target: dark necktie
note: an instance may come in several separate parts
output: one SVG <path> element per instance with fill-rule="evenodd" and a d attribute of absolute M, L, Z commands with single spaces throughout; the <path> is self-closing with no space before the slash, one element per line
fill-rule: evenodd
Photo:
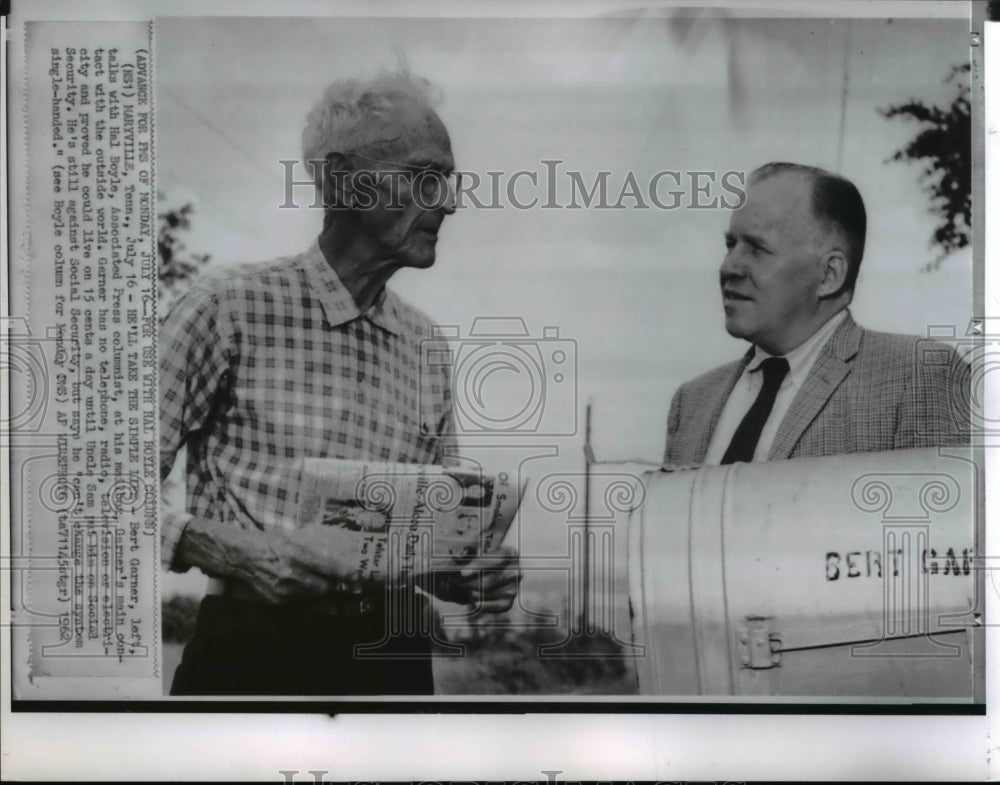
<path fill-rule="evenodd" d="M 761 433 L 773 407 L 779 389 L 789 370 L 788 360 L 782 357 L 772 357 L 764 360 L 759 367 L 764 377 L 762 387 L 755 401 L 740 423 L 720 463 L 727 464 L 738 462 L 752 462 Z"/>

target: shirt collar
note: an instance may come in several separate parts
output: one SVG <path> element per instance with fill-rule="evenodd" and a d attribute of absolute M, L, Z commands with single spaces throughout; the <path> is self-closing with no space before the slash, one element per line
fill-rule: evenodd
<path fill-rule="evenodd" d="M 328 324 L 332 327 L 336 327 L 363 316 L 378 326 L 395 335 L 399 335 L 403 332 L 395 296 L 383 288 L 371 307 L 362 315 L 352 296 L 322 252 L 316 240 L 304 254 L 304 269 L 310 289 L 320 302 Z"/>
<path fill-rule="evenodd" d="M 837 328 L 847 316 L 848 312 L 846 308 L 833 316 L 805 341 L 797 347 L 784 355 L 789 364 L 789 370 L 788 377 L 794 386 L 800 387 L 811 369 L 820 352 Z M 756 371 L 764 360 L 774 356 L 756 346 L 752 349 L 753 355 L 747 367 L 748 372 Z"/>

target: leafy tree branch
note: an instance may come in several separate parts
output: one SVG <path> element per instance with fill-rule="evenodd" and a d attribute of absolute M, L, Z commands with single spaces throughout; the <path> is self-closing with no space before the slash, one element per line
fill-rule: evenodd
<path fill-rule="evenodd" d="M 921 164 L 920 182 L 931 203 L 930 212 L 939 218 L 929 243 L 940 252 L 924 269 L 936 269 L 945 256 L 968 245 L 971 240 L 971 127 L 969 76 L 970 64 L 962 64 L 952 68 L 944 83 L 956 85 L 956 94 L 947 107 L 930 106 L 917 99 L 880 109 L 880 114 L 888 119 L 901 118 L 918 122 L 922 127 L 909 143 L 892 155 L 887 161 L 903 161 Z"/>

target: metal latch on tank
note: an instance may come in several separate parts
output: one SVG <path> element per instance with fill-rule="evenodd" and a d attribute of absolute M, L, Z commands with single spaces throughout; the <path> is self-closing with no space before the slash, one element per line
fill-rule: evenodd
<path fill-rule="evenodd" d="M 748 617 L 749 627 L 741 629 L 737 632 L 742 665 L 751 669 L 768 669 L 780 666 L 780 649 L 781 637 L 771 630 L 771 617 Z"/>

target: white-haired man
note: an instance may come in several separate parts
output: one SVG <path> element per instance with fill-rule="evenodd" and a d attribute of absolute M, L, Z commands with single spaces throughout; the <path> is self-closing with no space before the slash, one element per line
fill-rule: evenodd
<path fill-rule="evenodd" d="M 352 584 L 353 565 L 339 555 L 329 529 L 294 525 L 294 466 L 306 457 L 440 464 L 451 456 L 452 408 L 447 370 L 421 362 L 421 343 L 431 336 L 431 321 L 384 287 L 397 269 L 431 267 L 442 222 L 454 211 L 454 194 L 447 183 L 454 167 L 449 136 L 432 105 L 426 83 L 404 73 L 333 83 L 309 115 L 303 137 L 303 158 L 312 169 L 325 206 L 322 233 L 305 253 L 199 280 L 169 314 L 161 335 L 161 474 L 167 476 L 180 446 L 187 446 L 187 513 L 165 515 L 162 539 L 163 562 L 174 571 L 196 566 L 213 578 L 172 686 L 172 694 L 420 694 L 433 692 L 430 639 L 423 624 L 409 625 L 411 632 L 386 628 L 393 604 L 428 614 L 425 597 L 411 585 Z M 430 586 L 442 599 L 472 603 L 492 613 L 508 610 L 520 580 L 516 552 L 508 548 L 485 571 L 473 564 L 460 575 Z M 338 542 L 364 534 L 337 530 Z M 358 646 L 366 644 L 368 656 L 359 656 Z"/>

